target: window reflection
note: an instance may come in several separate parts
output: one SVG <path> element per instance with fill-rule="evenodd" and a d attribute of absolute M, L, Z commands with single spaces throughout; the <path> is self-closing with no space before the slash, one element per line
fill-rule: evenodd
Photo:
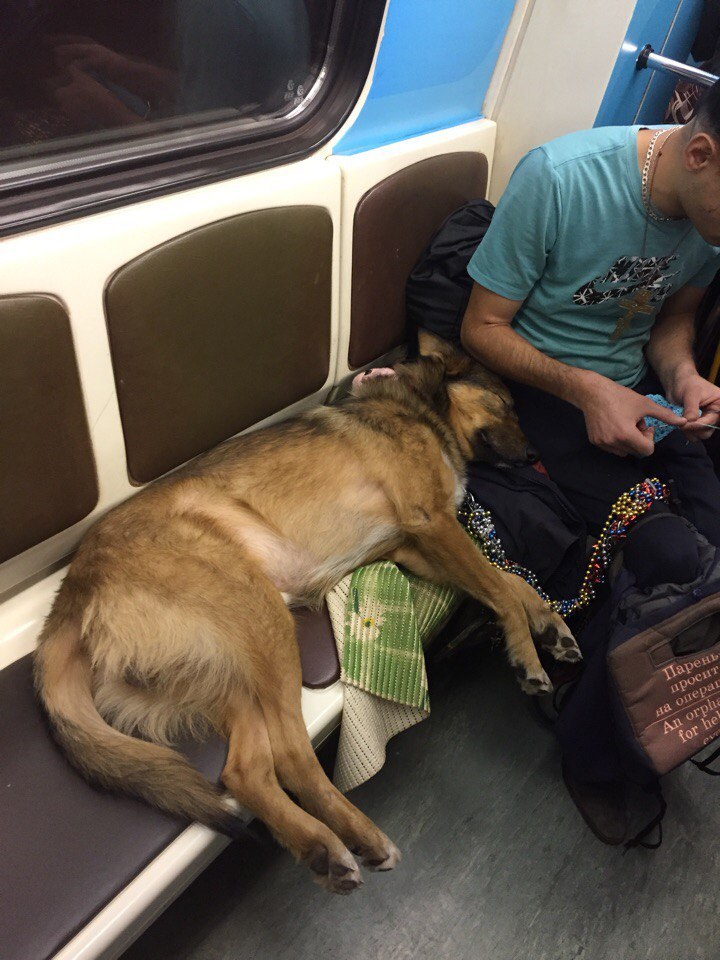
<path fill-rule="evenodd" d="M 110 131 L 120 136 L 147 130 L 147 124 L 181 118 L 194 122 L 223 118 L 261 118 L 281 116 L 304 99 L 324 56 L 333 0 L 0 0 L 0 148 L 39 144 L 68 137 Z"/>

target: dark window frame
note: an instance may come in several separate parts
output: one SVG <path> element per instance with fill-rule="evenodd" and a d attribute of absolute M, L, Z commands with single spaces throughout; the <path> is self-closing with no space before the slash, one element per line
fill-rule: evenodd
<path fill-rule="evenodd" d="M 233 121 L 198 126 L 197 131 L 180 131 L 121 141 L 101 147 L 54 154 L 41 159 L 0 162 L 0 237 L 76 218 L 158 196 L 303 159 L 316 151 L 337 133 L 357 103 L 370 72 L 387 0 L 337 0 L 325 58 L 316 81 L 303 102 L 286 116 L 253 122 Z"/>

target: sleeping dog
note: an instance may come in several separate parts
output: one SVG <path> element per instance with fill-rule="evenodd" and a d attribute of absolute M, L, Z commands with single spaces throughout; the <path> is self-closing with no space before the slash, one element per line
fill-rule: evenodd
<path fill-rule="evenodd" d="M 316 409 L 298 418 L 227 442 L 113 509 L 88 532 L 78 550 L 45 625 L 36 657 L 37 687 L 57 737 L 70 759 L 91 781 L 141 797 L 167 811 L 233 834 L 239 821 L 228 799 L 167 744 L 181 731 L 212 727 L 230 740 L 222 784 L 239 803 L 262 819 L 277 838 L 330 891 L 348 894 L 362 882 L 354 853 L 370 870 L 389 870 L 399 861 L 399 851 L 378 828 L 333 787 L 316 760 L 301 714 L 301 671 L 290 605 L 320 603 L 327 591 L 357 566 L 385 557 L 426 578 L 455 586 L 492 609 L 503 629 L 509 659 L 531 692 L 548 688 L 532 637 L 563 658 L 574 646 L 566 626 L 525 582 L 490 565 L 455 519 L 463 495 L 465 462 L 478 457 L 498 464 L 527 460 L 527 444 L 515 417 L 508 392 L 494 375 L 434 337 L 422 336 L 419 361 L 398 365 L 393 378 L 363 378 L 346 404 Z"/>

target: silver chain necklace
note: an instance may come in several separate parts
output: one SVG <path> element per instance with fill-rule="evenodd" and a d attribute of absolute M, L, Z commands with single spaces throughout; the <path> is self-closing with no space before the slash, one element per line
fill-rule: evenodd
<path fill-rule="evenodd" d="M 610 336 L 611 341 L 617 341 L 625 334 L 638 314 L 649 314 L 653 309 L 654 285 L 640 283 L 631 289 L 632 296 L 620 301 L 619 305 L 625 309 L 619 318 L 615 329 Z M 642 199 L 645 212 L 641 258 L 644 267 L 646 251 L 649 221 L 651 217 L 658 222 L 680 221 L 688 218 L 665 217 L 653 212 L 650 197 L 651 189 L 655 174 L 656 166 L 650 179 L 651 162 L 656 141 L 662 133 L 667 133 L 666 141 L 676 128 L 668 132 L 659 130 L 651 138 L 642 172 Z M 693 227 L 692 221 L 689 226 L 678 239 L 671 253 L 667 256 L 669 260 L 674 257 L 683 241 L 688 237 Z"/>
<path fill-rule="evenodd" d="M 643 206 L 646 214 L 644 223 L 642 251 L 641 256 L 645 258 L 649 222 L 650 218 L 659 223 L 679 222 L 689 219 L 685 217 L 668 217 L 653 213 L 652 209 L 651 190 L 657 168 L 658 157 L 650 179 L 649 175 L 654 148 L 658 137 L 666 133 L 665 143 L 678 128 L 674 127 L 669 131 L 658 130 L 651 138 L 643 168 L 641 181 Z M 682 243 L 691 233 L 693 225 L 690 221 L 688 228 L 678 239 L 670 255 L 674 256 Z"/>
<path fill-rule="evenodd" d="M 674 222 L 686 219 L 686 217 L 665 216 L 655 212 L 651 198 L 649 185 L 649 176 L 652 163 L 653 154 L 656 142 L 662 134 L 666 134 L 665 140 L 663 146 L 667 143 L 671 135 L 679 128 L 675 127 L 668 131 L 664 130 L 659 130 L 654 133 L 650 140 L 642 172 L 641 183 L 643 205 L 647 216 L 657 222 Z"/>

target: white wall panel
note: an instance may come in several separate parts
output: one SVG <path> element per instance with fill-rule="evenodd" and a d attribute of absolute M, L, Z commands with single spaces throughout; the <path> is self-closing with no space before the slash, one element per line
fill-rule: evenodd
<path fill-rule="evenodd" d="M 635 0 L 535 0 L 503 83 L 492 88 L 503 87 L 495 103 L 489 105 L 498 129 L 489 199 L 496 204 L 516 164 L 527 151 L 562 134 L 592 127 L 635 6 Z M 507 69 L 499 62 L 498 70 Z"/>

